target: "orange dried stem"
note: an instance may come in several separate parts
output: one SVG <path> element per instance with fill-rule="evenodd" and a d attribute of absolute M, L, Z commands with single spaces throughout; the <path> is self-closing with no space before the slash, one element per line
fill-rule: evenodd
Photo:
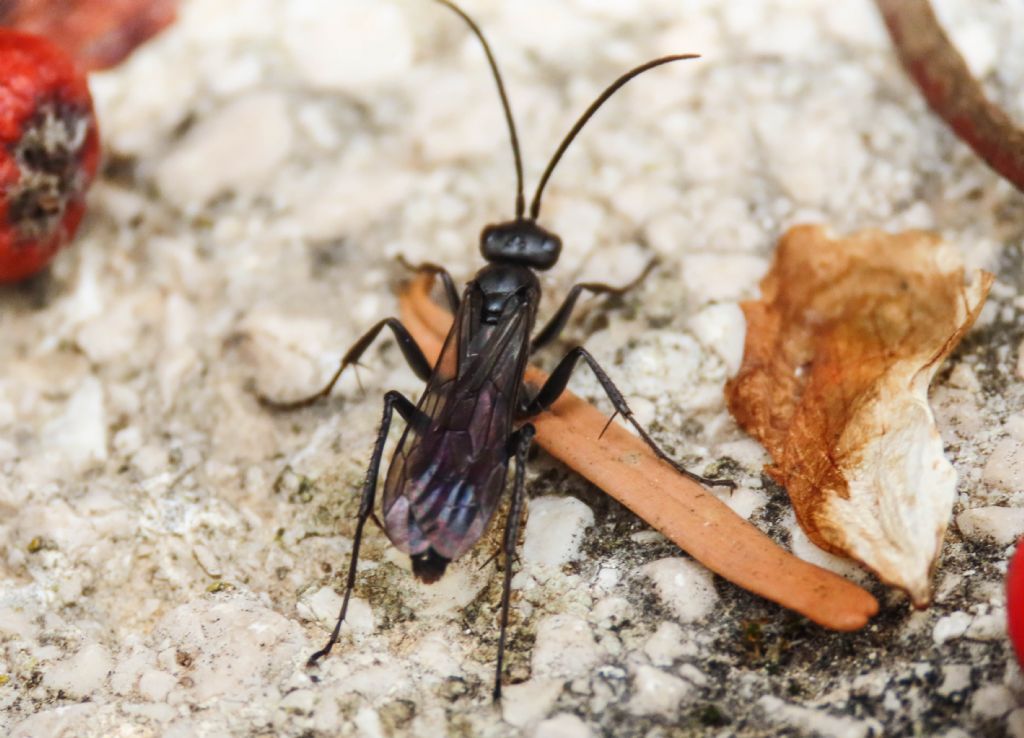
<path fill-rule="evenodd" d="M 711 570 L 735 584 L 797 612 L 824 627 L 846 631 L 859 629 L 878 611 L 878 603 L 869 592 L 835 574 L 794 557 L 696 483 L 683 476 L 653 455 L 644 443 L 614 421 L 603 434 L 608 418 L 593 406 L 567 390 L 547 412 L 531 420 L 537 431 L 536 439 L 545 450 L 618 500 Z M 432 276 L 418 276 L 400 296 L 402 320 L 430 359 L 436 359 L 452 317 L 430 299 Z M 526 371 L 526 381 L 540 386 L 547 377 L 543 372 L 531 366 Z"/>

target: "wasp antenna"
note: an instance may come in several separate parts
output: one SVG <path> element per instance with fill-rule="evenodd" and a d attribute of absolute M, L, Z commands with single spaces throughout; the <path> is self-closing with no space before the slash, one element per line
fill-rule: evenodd
<path fill-rule="evenodd" d="M 542 192 L 554 169 L 575 137 L 601 106 L 618 90 L 633 78 L 653 68 L 675 61 L 699 58 L 698 54 L 683 54 L 662 57 L 649 61 L 623 74 L 604 90 L 601 94 L 587 109 L 577 121 L 565 137 L 550 160 L 539 182 L 530 206 L 530 220 L 536 220 L 539 214 Z"/>
<path fill-rule="evenodd" d="M 449 0 L 435 0 L 440 4 L 450 9 L 464 20 L 481 44 L 491 69 L 501 100 L 510 136 L 516 170 L 517 184 L 516 204 L 515 208 L 517 221 L 523 218 L 525 208 L 525 203 L 523 179 L 523 164 L 515 125 L 510 105 L 498 67 L 490 47 L 482 32 L 473 19 L 457 5 Z"/>

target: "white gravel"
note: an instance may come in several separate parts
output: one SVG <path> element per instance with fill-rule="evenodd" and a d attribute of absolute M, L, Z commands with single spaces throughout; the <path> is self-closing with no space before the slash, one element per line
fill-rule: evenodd
<path fill-rule="evenodd" d="M 461 282 L 480 266 L 476 237 L 484 224 L 511 216 L 514 180 L 502 116 L 481 50 L 455 16 L 427 0 L 189 0 L 176 24 L 118 68 L 91 78 L 106 149 L 106 165 L 75 246 L 59 257 L 47 282 L 0 293 L 0 734 L 15 736 L 505 736 L 637 738 L 673 734 L 759 736 L 776 730 L 803 735 L 1024 735 L 1024 688 L 1005 640 L 1003 576 L 1023 505 L 1024 392 L 1020 198 L 934 120 L 898 66 L 872 3 L 557 0 L 510 3 L 464 0 L 495 47 L 520 127 L 528 187 L 573 119 L 615 75 L 653 55 L 692 50 L 704 58 L 660 69 L 626 87 L 596 116 L 561 164 L 546 193 L 540 220 L 564 238 L 563 258 L 543 279 L 545 319 L 575 280 L 629 281 L 656 255 L 656 271 L 622 300 L 583 299 L 563 341 L 537 359 L 548 368 L 572 343 L 586 343 L 661 442 L 698 472 L 717 461 L 742 487 L 724 501 L 796 553 L 867 583 L 883 604 L 880 616 L 860 634 L 830 634 L 714 577 L 622 508 L 539 451 L 529 468 L 530 509 L 513 581 L 505 703 L 491 705 L 501 574 L 489 560 L 500 547 L 500 523 L 435 586 L 421 585 L 373 523 L 367 525 L 349 626 L 317 671 L 304 664 L 332 628 L 352 545 L 357 498 L 386 389 L 416 396 L 421 387 L 392 344 L 373 349 L 320 408 L 282 416 L 259 407 L 249 387 L 286 399 L 312 391 L 332 373 L 342 352 L 375 321 L 396 313 L 397 255 L 446 264 Z M 752 297 L 782 230 L 812 219 L 840 233 L 866 227 L 932 227 L 998 278 L 978 328 L 938 375 L 931 394 L 944 445 L 962 480 L 929 611 L 915 613 L 871 577 L 825 555 L 798 534 L 785 495 L 761 473 L 767 456 L 727 416 L 721 386 L 739 362 L 744 326 L 738 302 Z M 1017 120 L 1024 118 L 1024 55 L 1016 53 L 1024 14 L 1019 4 L 936 1 L 990 92 Z M 583 370 L 571 387 L 610 411 L 595 379 Z"/>

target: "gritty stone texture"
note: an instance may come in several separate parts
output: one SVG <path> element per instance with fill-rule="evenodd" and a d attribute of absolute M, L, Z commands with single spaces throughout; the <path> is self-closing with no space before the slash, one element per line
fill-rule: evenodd
<path fill-rule="evenodd" d="M 635 715 L 659 715 L 674 716 L 683 702 L 692 691 L 693 686 L 681 679 L 653 666 L 643 665 L 637 668 L 634 675 L 633 694 L 626 708 Z"/>
<path fill-rule="evenodd" d="M 530 680 L 506 687 L 503 691 L 502 700 L 502 715 L 504 720 L 514 726 L 523 727 L 536 723 L 547 715 L 562 691 L 563 683 L 561 679 L 530 679 Z"/>
<path fill-rule="evenodd" d="M 538 725 L 536 729 L 532 734 L 533 738 L 591 738 L 594 734 L 590 728 L 576 715 L 569 713 L 560 713 Z"/>
<path fill-rule="evenodd" d="M 933 633 L 933 639 L 937 645 L 941 645 L 950 640 L 959 638 L 965 634 L 972 621 L 971 615 L 963 611 L 950 614 L 939 619 L 934 628 Z"/>
<path fill-rule="evenodd" d="M 406 274 L 393 257 L 444 263 L 459 282 L 479 268 L 477 238 L 482 225 L 511 216 L 513 180 L 502 114 L 480 49 L 455 16 L 428 0 L 190 0 L 177 23 L 121 66 L 90 78 L 105 144 L 105 163 L 75 247 L 62 253 L 48 276 L 0 294 L 0 735 L 23 736 L 485 736 L 660 738 L 680 736 L 1024 736 L 1024 685 L 1005 636 L 1003 578 L 1023 500 L 1021 449 L 1024 442 L 1024 201 L 934 119 L 901 71 L 871 2 L 603 0 L 464 1 L 495 46 L 520 127 L 528 188 L 577 114 L 620 72 L 656 54 L 698 51 L 703 59 L 665 67 L 629 84 L 589 124 L 550 181 L 540 219 L 566 242 L 558 266 L 542 274 L 544 320 L 577 280 L 629 281 L 656 255 L 659 265 L 640 286 L 618 299 L 583 298 L 563 338 L 536 360 L 548 369 L 572 344 L 585 342 L 665 449 L 698 472 L 733 477 L 740 490 L 711 492 L 796 554 L 863 581 L 879 598 L 882 612 L 860 633 L 830 633 L 710 575 L 636 517 L 539 451 L 530 460 L 525 541 L 535 537 L 546 504 L 566 506 L 540 548 L 556 564 L 539 566 L 532 542 L 515 565 L 504 704 L 491 704 L 501 577 L 489 560 L 500 547 L 500 524 L 434 586 L 420 584 L 374 524 L 367 524 L 349 622 L 332 654 L 310 672 L 305 659 L 325 642 L 340 602 L 368 454 L 386 389 L 415 397 L 421 388 L 388 334 L 317 408 L 283 416 L 259 407 L 249 386 L 277 397 L 296 398 L 322 385 L 345 349 L 376 320 L 396 313 L 395 290 Z M 959 474 L 958 499 L 935 579 L 935 603 L 920 613 L 865 573 L 816 549 L 798 530 L 785 494 L 761 472 L 767 456 L 726 414 L 721 387 L 739 361 L 744 325 L 738 301 L 752 297 L 784 229 L 811 220 L 841 233 L 867 227 L 936 229 L 963 251 L 967 263 L 997 274 L 988 307 L 932 385 L 931 397 L 946 451 Z M 1024 121 L 1020 3 L 935 0 L 936 9 L 994 100 Z M 596 379 L 582 368 L 570 386 L 610 412 Z"/>
<path fill-rule="evenodd" d="M 640 571 L 651 580 L 659 596 L 681 622 L 692 622 L 702 619 L 712 611 L 718 599 L 710 573 L 705 569 L 691 560 L 673 557 L 653 562 L 642 567 Z"/>
<path fill-rule="evenodd" d="M 521 555 L 524 564 L 542 567 L 556 567 L 576 559 L 585 530 L 593 525 L 594 516 L 590 508 L 576 498 L 546 496 L 531 500 Z"/>
<path fill-rule="evenodd" d="M 974 541 L 989 539 L 1000 545 L 1006 546 L 1015 542 L 1024 532 L 1024 508 L 1016 508 L 999 506 L 966 509 L 956 517 L 957 526 L 965 537 Z"/>

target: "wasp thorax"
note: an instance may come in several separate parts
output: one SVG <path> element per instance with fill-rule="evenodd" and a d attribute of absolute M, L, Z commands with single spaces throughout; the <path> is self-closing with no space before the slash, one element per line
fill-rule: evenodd
<path fill-rule="evenodd" d="M 537 269 L 548 269 L 556 263 L 561 249 L 561 242 L 558 236 L 542 228 L 533 221 L 522 219 L 485 227 L 481 237 L 481 253 L 487 261 L 521 264 Z"/>

